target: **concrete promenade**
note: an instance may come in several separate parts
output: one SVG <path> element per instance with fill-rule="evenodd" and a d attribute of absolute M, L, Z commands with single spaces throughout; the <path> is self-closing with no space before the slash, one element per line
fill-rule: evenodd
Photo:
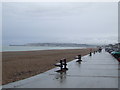
<path fill-rule="evenodd" d="M 87 55 L 83 57 L 82 58 L 83 61 L 80 63 L 76 62 L 76 59 L 68 63 L 68 68 L 69 70 L 63 73 L 60 73 L 54 72 L 60 68 L 55 68 L 48 71 L 44 73 L 34 76 L 33 77 L 18 81 L 13 83 L 9 83 L 9 84 L 3 86 L 3 88 L 118 88 L 118 80 L 119 76 L 118 75 L 118 71 L 120 68 L 118 66 L 118 61 L 108 53 L 103 50 L 101 53 L 97 52 L 96 54 L 92 54 L 92 56 Z"/>

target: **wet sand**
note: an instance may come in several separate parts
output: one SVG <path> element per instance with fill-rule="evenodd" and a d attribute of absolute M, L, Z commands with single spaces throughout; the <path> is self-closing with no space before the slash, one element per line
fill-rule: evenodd
<path fill-rule="evenodd" d="M 82 56 L 87 55 L 90 51 L 89 47 L 88 49 L 72 49 L 56 50 L 47 50 L 31 51 L 26 51 L 10 52 L 2 52 L 2 84 L 6 84 L 12 82 L 24 79 L 38 74 L 42 73 L 55 67 L 54 64 L 59 62 L 60 59 L 65 58 L 67 59 L 67 63 L 68 62 L 74 59 L 75 56 L 81 54 Z M 95 48 L 91 50 L 93 51 L 97 49 L 95 49 Z"/>

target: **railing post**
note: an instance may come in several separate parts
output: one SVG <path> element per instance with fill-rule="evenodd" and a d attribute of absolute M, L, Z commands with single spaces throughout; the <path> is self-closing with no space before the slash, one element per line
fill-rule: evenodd
<path fill-rule="evenodd" d="M 63 62 L 64 61 L 60 60 L 60 68 L 61 72 L 63 69 Z"/>
<path fill-rule="evenodd" d="M 81 55 L 76 56 L 79 57 L 76 59 L 79 59 L 75 62 L 81 62 L 82 60 L 81 59 Z"/>
<path fill-rule="evenodd" d="M 91 51 L 89 56 L 93 56 L 92 55 Z"/>
<path fill-rule="evenodd" d="M 78 59 L 81 60 L 81 55 L 78 55 Z"/>
<path fill-rule="evenodd" d="M 66 69 L 67 64 L 66 63 L 66 59 L 63 59 L 64 63 L 64 69 Z"/>
<path fill-rule="evenodd" d="M 61 59 L 59 64 L 55 64 L 55 66 L 60 67 L 60 70 L 55 71 L 57 72 L 64 72 L 69 69 L 67 67 L 67 62 L 65 58 L 63 59 Z"/>

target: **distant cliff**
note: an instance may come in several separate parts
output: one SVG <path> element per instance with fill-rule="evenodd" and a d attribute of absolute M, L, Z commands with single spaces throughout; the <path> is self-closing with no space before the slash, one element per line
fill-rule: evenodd
<path fill-rule="evenodd" d="M 95 45 L 82 44 L 70 43 L 26 43 L 28 44 L 20 45 L 9 45 L 12 46 L 46 46 L 59 47 L 95 47 Z"/>

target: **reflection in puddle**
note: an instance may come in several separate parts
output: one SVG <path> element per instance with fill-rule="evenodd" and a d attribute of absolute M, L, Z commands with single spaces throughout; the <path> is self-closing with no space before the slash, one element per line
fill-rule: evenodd
<path fill-rule="evenodd" d="M 64 72 L 60 72 L 56 74 L 55 78 L 61 82 L 59 83 L 63 83 L 64 82 L 66 78 L 66 73 L 67 75 L 66 71 Z"/>
<path fill-rule="evenodd" d="M 81 62 L 77 62 L 76 64 L 79 68 L 81 66 Z"/>

